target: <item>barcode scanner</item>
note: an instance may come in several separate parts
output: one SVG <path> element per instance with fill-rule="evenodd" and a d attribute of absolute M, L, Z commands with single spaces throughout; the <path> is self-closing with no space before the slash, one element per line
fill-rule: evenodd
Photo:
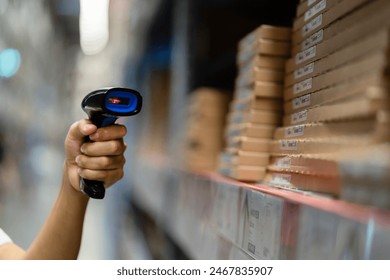
<path fill-rule="evenodd" d="M 142 96 L 135 90 L 126 88 L 114 87 L 104 88 L 96 90 L 86 95 L 81 104 L 82 108 L 87 114 L 89 118 L 98 128 L 108 126 L 114 124 L 118 117 L 137 115 L 140 111 L 142 106 Z M 103 182 L 81 178 L 80 185 L 80 190 L 90 197 L 96 199 L 103 199 L 105 195 L 105 188 Z M 85 141 L 91 141 L 88 136 Z"/>

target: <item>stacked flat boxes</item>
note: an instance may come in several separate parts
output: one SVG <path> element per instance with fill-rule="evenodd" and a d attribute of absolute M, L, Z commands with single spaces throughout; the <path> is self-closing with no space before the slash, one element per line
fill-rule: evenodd
<path fill-rule="evenodd" d="M 220 156 L 219 165 L 220 174 L 242 181 L 254 182 L 264 178 L 269 160 L 269 154 L 270 144 L 275 128 L 281 124 L 282 118 L 282 105 L 284 70 L 286 60 L 290 53 L 291 47 L 291 28 L 262 25 L 246 36 L 239 42 L 237 59 L 238 69 L 234 95 L 227 118 L 227 123 L 225 131 L 225 138 L 226 146 Z"/>
<path fill-rule="evenodd" d="M 188 104 L 188 113 L 186 123 L 186 129 L 184 137 L 185 146 L 183 150 L 184 160 L 181 166 L 187 170 L 197 172 L 213 172 L 217 171 L 218 157 L 224 146 L 223 134 L 226 116 L 231 98 L 231 93 L 214 88 L 202 87 L 191 92 Z"/>
<path fill-rule="evenodd" d="M 388 76 L 390 33 L 390 0 L 307 0 L 299 3 L 293 26 L 291 58 L 287 61 L 285 69 L 284 110 L 283 127 L 276 129 L 271 147 L 272 156 L 266 181 L 273 184 L 306 190 L 322 192 L 342 197 L 342 188 L 345 178 L 340 172 L 339 164 L 351 155 L 365 148 L 389 141 L 389 81 Z"/>

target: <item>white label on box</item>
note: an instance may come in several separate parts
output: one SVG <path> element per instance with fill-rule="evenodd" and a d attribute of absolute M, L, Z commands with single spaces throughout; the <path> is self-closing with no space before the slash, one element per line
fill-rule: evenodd
<path fill-rule="evenodd" d="M 283 150 L 288 150 L 293 151 L 298 149 L 298 141 L 294 139 L 295 140 L 282 140 L 280 143 L 280 149 Z"/>
<path fill-rule="evenodd" d="M 310 94 L 308 94 L 303 96 L 295 98 L 292 101 L 292 105 L 294 110 L 297 109 L 304 107 L 309 106 L 311 101 L 310 100 Z"/>
<path fill-rule="evenodd" d="M 292 137 L 303 136 L 304 134 L 304 126 L 302 125 L 296 125 L 298 126 L 294 126 L 286 127 L 285 130 L 285 137 L 288 138 Z"/>
<path fill-rule="evenodd" d="M 302 122 L 307 120 L 307 110 L 303 110 L 305 111 L 298 112 L 291 115 L 291 123 L 294 124 Z"/>
<path fill-rule="evenodd" d="M 308 48 L 308 49 L 298 53 L 295 57 L 295 62 L 297 65 L 310 59 L 315 57 L 316 55 L 316 46 L 315 46 Z"/>
<path fill-rule="evenodd" d="M 323 0 L 321 1 L 305 12 L 304 16 L 304 20 L 305 22 L 317 14 L 322 11 L 326 8 L 326 0 Z"/>
<path fill-rule="evenodd" d="M 278 168 L 283 169 L 287 169 L 291 167 L 291 158 L 289 157 L 282 157 L 284 158 L 277 159 L 275 163 L 275 166 Z"/>
<path fill-rule="evenodd" d="M 319 43 L 323 40 L 323 33 L 324 33 L 323 29 L 321 29 L 302 42 L 302 50 L 303 50 L 310 47 L 315 45 Z"/>
<path fill-rule="evenodd" d="M 271 183 L 277 184 L 288 185 L 290 184 L 291 180 L 291 175 L 287 174 L 277 174 L 279 175 L 273 174 L 271 179 Z"/>
<path fill-rule="evenodd" d="M 308 78 L 308 79 L 302 81 L 298 83 L 294 84 L 293 89 L 293 93 L 294 95 L 310 89 L 312 88 L 312 78 Z"/>
<path fill-rule="evenodd" d="M 323 21 L 323 15 L 321 14 L 303 26 L 301 32 L 302 32 L 302 36 L 305 37 L 306 35 L 322 25 Z"/>
<path fill-rule="evenodd" d="M 295 80 L 305 76 L 314 72 L 314 62 L 313 62 L 309 64 L 299 68 L 294 71 L 294 78 Z"/>
<path fill-rule="evenodd" d="M 315 3 L 317 0 L 307 0 L 307 5 L 308 7 Z"/>

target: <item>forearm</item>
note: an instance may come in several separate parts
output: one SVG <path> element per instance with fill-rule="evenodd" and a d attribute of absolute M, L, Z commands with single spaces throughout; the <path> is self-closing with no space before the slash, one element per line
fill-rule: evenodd
<path fill-rule="evenodd" d="M 27 259 L 76 259 L 80 248 L 84 217 L 88 202 L 88 197 L 74 189 L 70 184 L 67 174 L 67 170 L 65 170 L 62 183 L 61 189 L 53 208 L 49 216 L 40 232 L 26 252 L 25 257 Z"/>

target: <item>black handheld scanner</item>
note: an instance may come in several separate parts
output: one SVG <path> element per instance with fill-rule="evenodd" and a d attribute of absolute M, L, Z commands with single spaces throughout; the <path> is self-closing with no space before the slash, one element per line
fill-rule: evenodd
<path fill-rule="evenodd" d="M 136 90 L 125 88 L 111 87 L 109 88 L 103 88 L 89 93 L 83 100 L 81 104 L 82 108 L 88 115 L 90 120 L 98 127 L 104 127 L 115 123 L 119 116 L 131 116 L 139 113 L 142 106 L 142 96 Z M 105 188 L 102 182 L 81 178 L 80 185 L 80 189 L 87 195 L 92 198 L 99 199 L 103 199 L 105 195 Z M 88 137 L 86 141 L 90 141 Z"/>

